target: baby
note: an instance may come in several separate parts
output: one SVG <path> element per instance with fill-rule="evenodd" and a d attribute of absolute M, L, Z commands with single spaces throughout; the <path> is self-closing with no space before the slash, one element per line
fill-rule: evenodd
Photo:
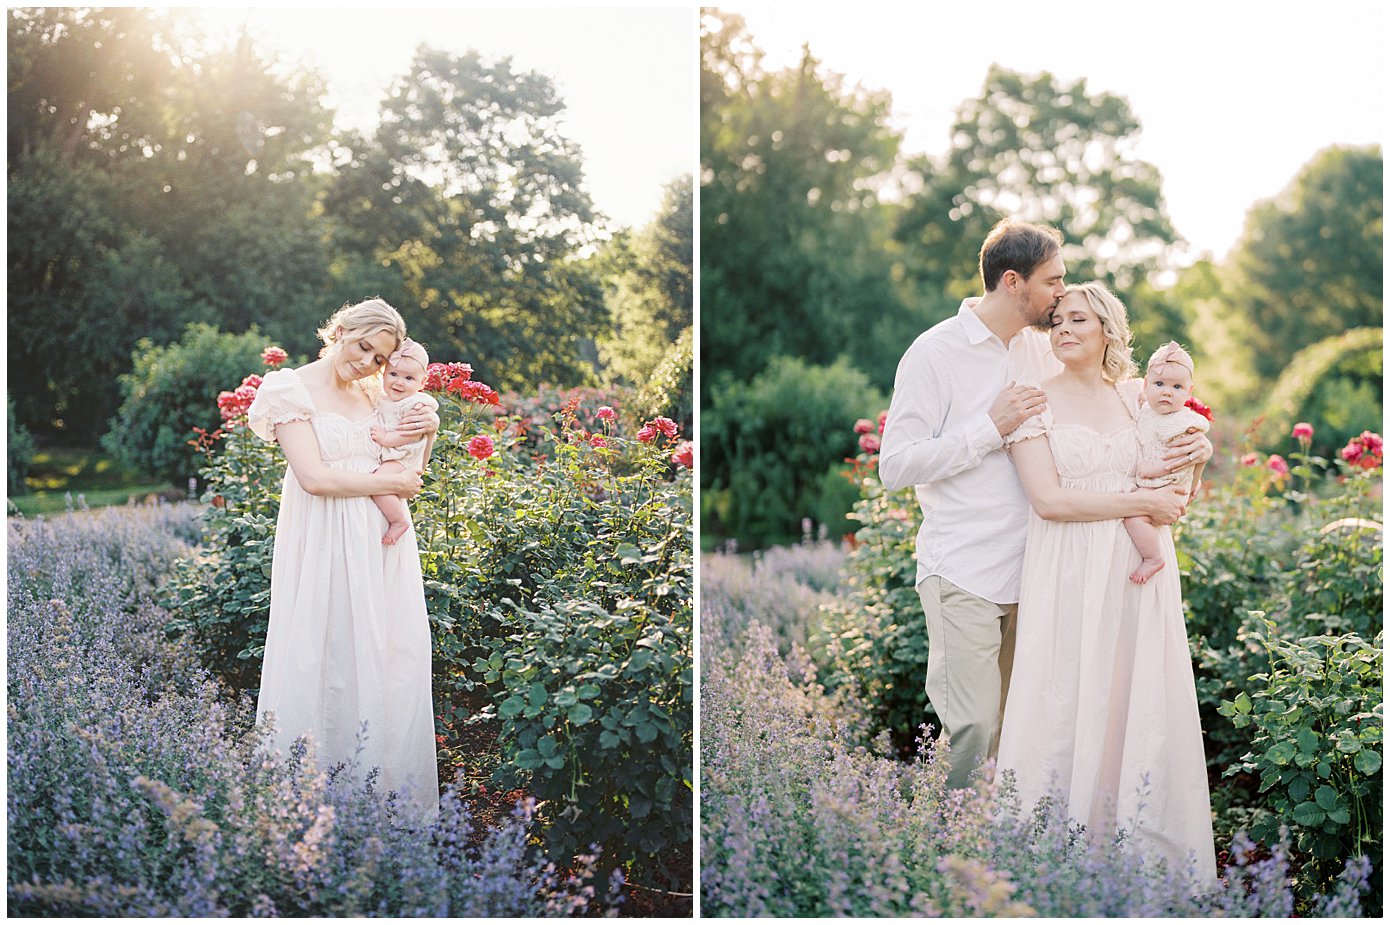
<path fill-rule="evenodd" d="M 423 471 L 427 439 L 399 433 L 396 429 L 402 416 L 422 404 L 432 411 L 437 411 L 438 403 L 433 397 L 420 391 L 424 384 L 429 360 L 426 351 L 419 343 L 407 338 L 388 359 L 383 375 L 383 395 L 376 407 L 383 424 L 371 426 L 371 436 L 383 448 L 381 464 L 376 471 L 400 472 L 408 469 Z M 373 500 L 388 521 L 388 528 L 382 539 L 384 545 L 393 545 L 409 528 L 408 508 L 404 499 L 394 495 L 373 496 Z"/>
<path fill-rule="evenodd" d="M 1190 356 L 1175 342 L 1170 342 L 1150 356 L 1143 388 L 1145 403 L 1138 411 L 1140 461 L 1137 471 L 1137 488 L 1155 488 L 1178 483 L 1192 492 L 1199 483 L 1205 463 L 1191 464 L 1170 472 L 1163 461 L 1168 439 L 1181 434 L 1208 431 L 1209 421 L 1185 405 L 1192 396 L 1194 365 Z M 1146 516 L 1125 517 L 1125 527 L 1143 559 L 1128 579 L 1142 585 L 1164 566 L 1157 528 Z"/>

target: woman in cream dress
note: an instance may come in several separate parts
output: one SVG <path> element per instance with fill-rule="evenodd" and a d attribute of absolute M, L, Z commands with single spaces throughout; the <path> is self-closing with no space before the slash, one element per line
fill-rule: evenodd
<path fill-rule="evenodd" d="M 1121 827 L 1144 855 L 1166 859 L 1172 868 L 1192 871 L 1200 885 L 1215 883 L 1215 861 L 1205 759 L 1173 541 L 1167 528 L 1160 528 L 1165 567 L 1144 585 L 1128 580 L 1140 557 L 1121 520 L 1067 521 L 1069 493 L 1132 490 L 1139 449 L 1136 424 L 1138 386 L 1128 348 L 1130 335 L 1123 305 L 1097 283 L 1070 288 L 1054 312 L 1050 344 L 1064 371 L 1040 384 L 1047 396 L 1048 409 L 1025 422 L 1006 439 L 1032 508 L 1020 589 L 1015 659 L 1001 732 L 998 769 L 1012 773 L 1025 809 L 1050 794 L 1059 796 L 1069 817 L 1084 824 L 1092 838 L 1109 841 Z"/>
<path fill-rule="evenodd" d="M 431 679 L 431 644 L 418 551 L 412 534 L 390 547 L 380 542 L 387 523 L 370 496 L 389 493 L 411 498 L 422 486 L 419 472 L 376 473 L 381 450 L 370 436 L 382 365 L 405 338 L 405 326 L 396 310 L 378 298 L 342 308 L 319 333 L 326 345 L 319 359 L 300 368 L 272 371 L 265 376 L 247 416 L 250 428 L 262 438 L 279 442 L 289 464 L 283 482 L 272 566 L 270 616 L 257 714 L 274 714 L 274 746 L 285 752 L 296 739 L 307 736 L 319 768 L 350 762 L 360 778 L 379 768 L 378 790 L 399 793 L 426 816 L 437 811 L 438 792 Z M 427 436 L 439 428 L 438 417 L 427 412 L 403 419 L 402 426 Z"/>

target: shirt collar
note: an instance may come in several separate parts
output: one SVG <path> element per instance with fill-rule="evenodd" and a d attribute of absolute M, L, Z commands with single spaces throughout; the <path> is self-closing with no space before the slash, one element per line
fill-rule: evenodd
<path fill-rule="evenodd" d="M 998 339 L 977 315 L 974 309 L 976 304 L 980 301 L 980 297 L 971 297 L 963 300 L 958 312 L 963 331 L 971 345 L 977 345 L 991 338 Z"/>

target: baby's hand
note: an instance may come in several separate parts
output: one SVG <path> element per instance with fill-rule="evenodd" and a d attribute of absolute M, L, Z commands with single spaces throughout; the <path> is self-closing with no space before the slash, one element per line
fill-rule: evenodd
<path fill-rule="evenodd" d="M 385 445 L 385 439 L 386 431 L 382 425 L 373 424 L 370 428 L 370 433 L 373 440 L 381 445 Z"/>

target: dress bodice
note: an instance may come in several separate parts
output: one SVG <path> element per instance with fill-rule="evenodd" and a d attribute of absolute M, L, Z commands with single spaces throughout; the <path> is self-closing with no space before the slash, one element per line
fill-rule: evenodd
<path fill-rule="evenodd" d="M 311 418 L 323 462 L 331 468 L 358 471 L 371 471 L 380 464 L 380 447 L 371 439 L 370 427 L 378 421 L 374 414 L 361 421 L 355 421 L 337 413 L 316 411 Z"/>
<path fill-rule="evenodd" d="M 1132 423 L 1109 432 L 1101 432 L 1080 424 L 1052 424 L 1048 430 L 1049 445 L 1057 468 L 1059 482 L 1063 487 L 1106 492 L 1131 490 L 1139 455 L 1137 430 Z"/>
<path fill-rule="evenodd" d="M 248 411 L 247 423 L 251 430 L 263 439 L 273 442 L 276 425 L 297 421 L 311 421 L 322 461 L 331 468 L 355 471 L 373 471 L 381 462 L 380 448 L 371 437 L 370 428 L 381 420 L 375 410 L 370 410 L 362 419 L 354 420 L 335 411 L 319 411 L 298 372 L 291 369 L 279 369 L 266 374 Z M 364 384 L 364 390 L 374 406 L 380 390 Z"/>

